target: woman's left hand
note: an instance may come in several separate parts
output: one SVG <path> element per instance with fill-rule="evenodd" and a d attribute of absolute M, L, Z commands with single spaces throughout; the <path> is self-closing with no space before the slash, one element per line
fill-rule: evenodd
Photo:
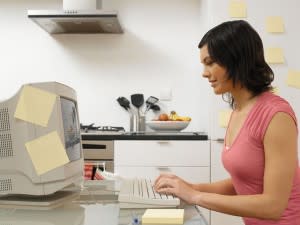
<path fill-rule="evenodd" d="M 200 192 L 196 191 L 183 180 L 178 177 L 174 175 L 169 175 L 165 174 L 167 175 L 161 175 L 157 181 L 155 182 L 154 189 L 159 193 L 172 194 L 176 196 L 189 204 L 196 204 L 195 200 L 196 196 L 200 194 Z"/>

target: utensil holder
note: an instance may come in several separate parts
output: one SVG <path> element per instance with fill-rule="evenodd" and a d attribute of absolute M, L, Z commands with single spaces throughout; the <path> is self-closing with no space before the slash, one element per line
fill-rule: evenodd
<path fill-rule="evenodd" d="M 145 115 L 140 115 L 132 114 L 130 117 L 130 131 L 133 132 L 144 132 L 146 128 L 145 119 L 146 121 Z"/>
<path fill-rule="evenodd" d="M 139 116 L 138 125 L 138 131 L 140 132 L 144 132 L 146 128 L 146 122 L 145 124 L 146 120 L 145 115 L 141 115 Z"/>
<path fill-rule="evenodd" d="M 138 116 L 134 114 L 131 114 L 130 119 L 130 132 L 137 132 L 138 130 L 138 121 L 139 123 L 138 119 Z"/>

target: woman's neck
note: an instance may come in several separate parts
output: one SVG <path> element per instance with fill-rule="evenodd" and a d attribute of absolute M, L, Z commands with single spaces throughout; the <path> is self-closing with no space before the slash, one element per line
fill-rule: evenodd
<path fill-rule="evenodd" d="M 245 89 L 241 89 L 235 92 L 231 93 L 234 100 L 234 109 L 238 111 L 241 111 L 252 104 L 255 100 L 256 99 L 251 92 Z"/>

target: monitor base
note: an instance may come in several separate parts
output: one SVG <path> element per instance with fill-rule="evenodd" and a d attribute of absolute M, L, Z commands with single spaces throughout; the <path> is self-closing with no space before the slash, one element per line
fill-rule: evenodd
<path fill-rule="evenodd" d="M 80 191 L 59 191 L 50 195 L 41 196 L 23 195 L 6 195 L 0 196 L 0 208 L 5 208 L 24 209 L 43 210 L 47 210 L 51 209 L 56 208 L 74 200 L 79 197 L 80 193 Z"/>

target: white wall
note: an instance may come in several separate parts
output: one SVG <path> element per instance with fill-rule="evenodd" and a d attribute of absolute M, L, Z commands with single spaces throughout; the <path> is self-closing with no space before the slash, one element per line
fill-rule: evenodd
<path fill-rule="evenodd" d="M 289 101 L 295 111 L 299 124 L 300 118 L 300 90 L 286 85 L 288 70 L 295 70 L 300 71 L 300 66 L 299 62 L 300 50 L 299 39 L 300 41 L 299 23 L 300 17 L 299 13 L 300 1 L 296 0 L 280 1 L 282 0 L 266 0 L 262 1 L 256 0 L 245 0 L 247 8 L 247 18 L 243 18 L 246 20 L 257 30 L 261 37 L 265 48 L 270 47 L 279 47 L 283 49 L 285 63 L 281 64 L 272 64 L 270 65 L 274 72 L 275 76 L 273 86 L 279 87 L 279 95 Z M 212 139 L 223 138 L 225 133 L 225 129 L 218 126 L 218 112 L 219 110 L 228 108 L 228 105 L 223 102 L 218 96 L 212 95 L 211 97 L 210 114 L 212 115 L 210 125 Z M 228 1 L 210 0 L 208 6 L 210 12 L 209 21 L 211 27 L 224 21 L 231 20 L 228 15 Z M 283 33 L 275 34 L 267 33 L 265 27 L 265 21 L 267 16 L 281 16 L 284 21 L 285 32 Z M 298 147 L 298 154 L 300 159 L 300 147 Z M 300 143 L 300 134 L 298 137 L 298 143 Z"/>
<path fill-rule="evenodd" d="M 0 21 L 1 33 L 0 37 L 1 61 L 0 72 L 1 76 L 0 89 L 0 99 L 6 99 L 13 95 L 23 83 L 47 81 L 56 81 L 67 84 L 75 89 L 78 95 L 80 119 L 85 124 L 94 122 L 98 125 L 106 125 L 123 126 L 128 129 L 128 114 L 115 102 L 118 96 L 128 97 L 132 94 L 139 92 L 144 93 L 146 98 L 150 95 L 160 97 L 160 91 L 165 88 L 171 88 L 173 97 L 171 102 L 162 102 L 164 111 L 175 110 L 180 114 L 192 117 L 192 121 L 187 130 L 208 130 L 208 122 L 209 112 L 208 108 L 210 88 L 205 79 L 201 77 L 202 66 L 199 62 L 199 51 L 197 47 L 199 40 L 207 29 L 207 6 L 206 1 L 194 0 L 157 0 L 153 1 L 143 0 L 103 0 L 104 9 L 116 9 L 119 13 L 120 21 L 124 29 L 124 34 L 49 35 L 27 17 L 27 9 L 62 9 L 62 1 L 54 0 L 0 0 Z M 155 115 L 149 113 L 149 120 Z"/>

